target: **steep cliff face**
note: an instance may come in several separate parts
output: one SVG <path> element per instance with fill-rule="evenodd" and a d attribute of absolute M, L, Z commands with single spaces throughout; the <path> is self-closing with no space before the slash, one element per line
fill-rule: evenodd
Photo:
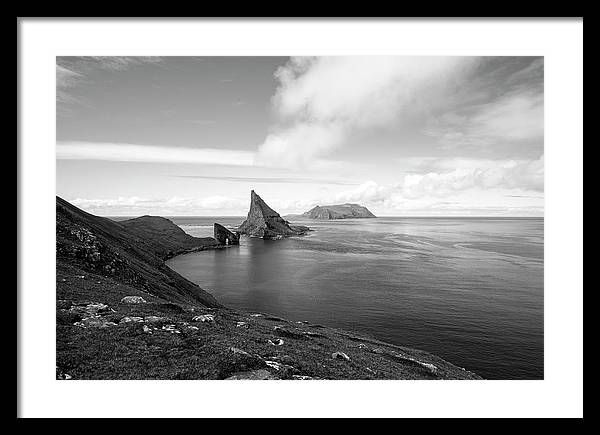
<path fill-rule="evenodd" d="M 337 205 L 317 206 L 301 215 L 303 218 L 324 220 L 356 218 L 375 218 L 376 216 L 369 211 L 366 207 L 356 204 L 345 203 Z"/>
<path fill-rule="evenodd" d="M 213 296 L 167 267 L 163 260 L 171 250 L 183 251 L 191 247 L 202 248 L 203 239 L 188 240 L 189 245 L 181 246 L 171 240 L 165 245 L 169 237 L 162 236 L 160 230 L 154 235 L 145 221 L 146 232 L 138 228 L 134 230 L 118 222 L 89 214 L 58 197 L 56 201 L 56 246 L 57 268 L 75 268 L 83 272 L 92 273 L 135 288 L 145 293 L 175 302 L 186 303 L 199 303 L 208 307 L 220 306 Z M 169 233 L 177 231 L 165 229 L 174 224 L 165 219 L 160 221 L 161 227 Z M 211 238 L 213 244 L 217 243 Z"/>
<path fill-rule="evenodd" d="M 267 239 L 274 239 L 282 237 L 297 235 L 301 235 L 309 231 L 309 228 L 304 226 L 292 226 L 275 211 L 266 204 L 259 195 L 252 190 L 250 208 L 247 218 L 238 229 L 240 233 L 256 237 Z"/>
<path fill-rule="evenodd" d="M 221 245 L 239 245 L 239 234 L 231 231 L 222 225 L 218 224 L 219 223 L 214 223 L 214 239 Z"/>

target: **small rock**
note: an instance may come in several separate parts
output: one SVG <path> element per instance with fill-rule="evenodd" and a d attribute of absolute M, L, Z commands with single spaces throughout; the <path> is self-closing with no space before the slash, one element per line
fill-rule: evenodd
<path fill-rule="evenodd" d="M 57 367 L 56 370 L 56 379 L 59 380 L 68 380 L 72 379 L 72 376 L 68 375 L 70 374 L 65 373 Z"/>
<path fill-rule="evenodd" d="M 281 339 L 276 339 L 275 341 L 269 340 L 268 341 L 269 344 L 277 346 L 280 346 L 284 344 L 284 341 Z"/>
<path fill-rule="evenodd" d="M 180 332 L 176 327 L 176 325 L 172 324 L 168 325 L 164 325 L 161 329 L 171 333 L 174 334 L 180 334 Z"/>
<path fill-rule="evenodd" d="M 237 373 L 225 379 L 226 380 L 278 380 L 279 378 L 275 376 L 267 370 L 263 369 L 258 369 L 260 370 L 256 370 L 250 371 Z"/>
<path fill-rule="evenodd" d="M 332 358 L 334 359 L 338 359 L 348 361 L 350 361 L 350 357 L 346 354 L 343 352 L 335 352 L 332 354 Z"/>
<path fill-rule="evenodd" d="M 74 323 L 74 325 L 84 328 L 104 328 L 117 325 L 114 322 L 108 321 L 100 317 L 88 317 L 90 318 L 85 318 L 78 322 Z"/>
<path fill-rule="evenodd" d="M 133 316 L 134 317 L 125 317 L 121 319 L 119 323 L 139 323 L 144 321 L 145 320 L 141 317 L 137 317 Z"/>
<path fill-rule="evenodd" d="M 436 374 L 438 369 L 436 365 L 432 364 L 418 361 L 424 367 L 428 369 L 432 374 Z"/>
<path fill-rule="evenodd" d="M 287 365 L 291 366 L 292 365 L 296 362 L 291 356 L 287 355 L 275 355 L 271 357 L 265 357 L 266 359 L 271 360 Z"/>
<path fill-rule="evenodd" d="M 250 326 L 246 323 L 248 322 L 239 321 L 236 323 L 236 327 L 242 327 L 247 328 Z"/>
<path fill-rule="evenodd" d="M 213 323 L 214 321 L 214 315 L 210 314 L 205 314 L 197 316 L 196 316 L 192 318 L 192 321 L 200 322 L 204 322 Z"/>
<path fill-rule="evenodd" d="M 283 365 L 275 361 L 272 361 L 266 360 L 265 363 L 267 366 L 272 368 L 278 371 L 281 370 L 282 366 Z"/>
<path fill-rule="evenodd" d="M 146 299 L 145 301 L 141 296 L 126 296 L 122 298 L 120 302 L 124 304 L 133 304 L 146 303 Z"/>
<path fill-rule="evenodd" d="M 145 333 L 152 334 L 152 329 L 146 325 L 144 325 L 143 328 L 143 332 Z"/>

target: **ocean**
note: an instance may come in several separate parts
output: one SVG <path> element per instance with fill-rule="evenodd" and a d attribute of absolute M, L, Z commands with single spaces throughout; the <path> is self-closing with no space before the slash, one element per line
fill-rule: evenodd
<path fill-rule="evenodd" d="M 170 267 L 211 293 L 225 306 L 250 312 L 263 312 L 293 320 L 302 320 L 364 333 L 391 343 L 425 350 L 489 379 L 543 379 L 543 265 L 543 218 L 385 218 L 334 221 L 311 221 L 307 223 L 314 231 L 305 236 L 272 241 L 243 237 L 239 246 L 182 255 L 167 261 Z M 173 217 L 173 221 L 190 234 L 196 236 L 212 236 L 212 223 L 217 222 L 229 227 L 238 226 L 245 217 Z"/>

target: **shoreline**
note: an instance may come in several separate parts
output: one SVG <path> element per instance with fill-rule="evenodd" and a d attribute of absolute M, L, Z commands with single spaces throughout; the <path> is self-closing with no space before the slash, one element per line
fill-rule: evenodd
<path fill-rule="evenodd" d="M 215 244 L 208 239 L 193 238 L 167 219 L 148 216 L 125 225 L 89 214 L 57 197 L 56 216 L 56 353 L 57 379 L 280 379 L 284 380 L 345 379 L 483 379 L 476 374 L 425 351 L 391 344 L 359 333 L 301 321 L 295 322 L 268 314 L 244 312 L 224 306 L 208 292 L 171 269 L 165 261 L 178 255 L 237 246 Z M 187 248 L 195 240 L 203 245 Z"/>
<path fill-rule="evenodd" d="M 355 340 L 367 343 L 384 346 L 396 349 L 409 349 L 413 351 L 422 352 L 434 357 L 442 359 L 434 353 L 415 348 L 403 346 L 399 344 L 395 344 L 378 338 L 373 336 L 367 336 L 359 331 L 335 328 L 326 324 L 322 325 L 314 325 L 319 328 L 325 328 L 337 331 L 340 336 L 346 337 L 350 340 Z M 209 250 L 214 250 L 235 247 L 240 245 L 222 245 L 218 246 L 208 246 L 186 251 L 181 251 L 170 257 L 164 259 L 166 267 L 170 267 L 166 262 L 178 256 Z M 255 316 L 258 314 L 268 319 L 277 319 L 286 322 L 293 322 L 285 318 L 279 317 L 279 314 L 262 312 L 252 314 L 243 310 L 229 307 L 224 305 L 223 308 L 237 314 Z M 474 372 L 463 367 L 453 364 L 448 361 L 444 360 L 457 368 L 475 376 L 479 376 Z M 301 234 L 285 236 L 281 238 L 305 237 L 308 234 Z M 242 237 L 249 238 L 262 238 L 257 236 L 242 235 Z M 314 232 L 314 229 L 310 229 L 309 232 Z M 298 321 L 295 323 L 302 323 L 302 321 Z M 266 239 L 269 240 L 279 240 L 277 239 Z"/>

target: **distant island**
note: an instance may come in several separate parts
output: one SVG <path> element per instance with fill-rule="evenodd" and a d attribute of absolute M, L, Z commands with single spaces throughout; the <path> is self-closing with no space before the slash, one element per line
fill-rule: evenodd
<path fill-rule="evenodd" d="M 317 206 L 302 214 L 298 215 L 289 215 L 285 217 L 292 218 L 312 219 L 321 220 L 330 220 L 356 218 L 375 218 L 377 217 L 365 207 L 358 204 L 348 203 L 344 204 Z"/>

